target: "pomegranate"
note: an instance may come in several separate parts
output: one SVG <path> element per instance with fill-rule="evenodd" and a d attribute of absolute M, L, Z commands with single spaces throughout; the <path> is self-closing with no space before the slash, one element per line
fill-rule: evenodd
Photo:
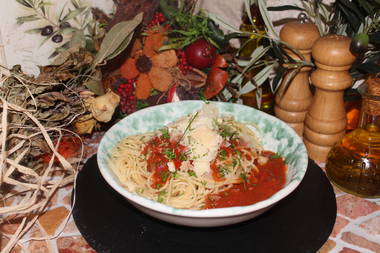
<path fill-rule="evenodd" d="M 201 69 L 211 66 L 211 65 L 214 61 L 216 54 L 216 48 L 206 40 L 204 39 L 199 39 L 191 44 L 185 49 L 185 53 L 187 61 L 190 65 L 196 68 Z"/>

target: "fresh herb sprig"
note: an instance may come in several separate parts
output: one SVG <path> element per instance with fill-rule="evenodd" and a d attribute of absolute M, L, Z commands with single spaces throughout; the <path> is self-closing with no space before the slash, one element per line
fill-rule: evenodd
<path fill-rule="evenodd" d="M 191 125 L 197 116 L 198 116 L 199 112 L 197 112 L 190 118 L 189 122 L 180 138 L 177 142 L 176 144 L 178 145 L 182 140 L 186 134 L 189 130 L 191 126 Z"/>
<path fill-rule="evenodd" d="M 166 45 L 161 48 L 162 50 L 171 49 L 181 49 L 201 38 L 205 39 L 217 48 L 222 49 L 234 35 L 228 34 L 226 36 L 216 23 L 208 17 L 204 12 L 200 11 L 198 13 L 194 13 L 195 1 L 186 4 L 187 1 L 179 1 L 179 7 L 170 4 L 170 0 L 160 0 L 161 10 L 165 15 L 168 20 L 170 20 L 170 26 L 173 28 L 168 31 L 169 41 Z"/>

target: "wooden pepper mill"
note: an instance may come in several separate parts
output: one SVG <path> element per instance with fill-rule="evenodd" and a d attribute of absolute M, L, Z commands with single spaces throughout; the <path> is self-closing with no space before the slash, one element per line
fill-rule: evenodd
<path fill-rule="evenodd" d="M 275 115 L 285 122 L 295 130 L 299 136 L 303 135 L 304 122 L 307 111 L 312 101 L 312 94 L 309 87 L 309 73 L 311 69 L 310 67 L 303 67 L 290 83 L 288 87 L 282 84 L 276 94 L 275 101 Z M 312 46 L 319 37 L 320 39 L 320 34 L 316 25 L 310 23 L 292 22 L 284 25 L 280 32 L 280 39 L 292 47 L 298 50 L 304 57 L 306 61 L 311 61 L 311 56 Z M 296 60 L 300 60 L 300 57 L 289 49 L 285 49 L 289 56 Z M 290 73 L 287 73 L 283 80 L 289 78 Z"/>
<path fill-rule="evenodd" d="M 311 81 L 316 88 L 315 94 L 312 103 L 306 116 L 304 134 L 304 142 L 308 150 L 309 157 L 318 162 L 326 162 L 328 153 L 335 143 L 339 141 L 345 133 L 346 121 L 346 115 L 344 105 L 343 94 L 344 90 L 352 85 L 352 78 L 348 71 L 355 59 L 349 50 L 351 39 L 347 37 L 338 35 L 329 35 L 320 38 L 315 43 L 312 49 L 312 55 L 315 61 L 317 68 L 311 75 Z"/>

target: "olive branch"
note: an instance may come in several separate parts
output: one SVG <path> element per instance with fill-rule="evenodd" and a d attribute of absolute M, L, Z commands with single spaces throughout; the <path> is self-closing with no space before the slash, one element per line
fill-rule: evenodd
<path fill-rule="evenodd" d="M 50 40 L 55 43 L 60 44 L 50 57 L 54 57 L 77 44 L 84 48 L 95 50 L 95 40 L 104 34 L 104 32 L 99 23 L 92 17 L 91 8 L 82 3 L 80 0 L 70 0 L 71 6 L 68 2 L 63 6 L 59 13 L 57 20 L 53 20 L 49 15 L 50 7 L 54 8 L 54 5 L 44 0 L 15 0 L 21 5 L 25 7 L 31 14 L 23 16 L 17 17 L 17 24 L 22 25 L 27 22 L 43 21 L 41 22 L 45 25 L 43 26 L 24 31 L 29 34 L 41 34 L 43 38 L 40 44 L 40 47 Z"/>

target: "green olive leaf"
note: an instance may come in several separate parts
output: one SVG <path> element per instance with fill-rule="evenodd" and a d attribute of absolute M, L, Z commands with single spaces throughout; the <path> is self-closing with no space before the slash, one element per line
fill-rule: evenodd
<path fill-rule="evenodd" d="M 273 64 L 271 64 L 262 69 L 261 71 L 254 76 L 252 81 L 247 82 L 244 86 L 240 91 L 240 94 L 245 94 L 250 92 L 258 87 L 260 87 L 269 77 L 270 73 L 271 73 L 273 68 Z"/>
<path fill-rule="evenodd" d="M 211 20 L 213 20 L 216 24 L 225 29 L 229 31 L 235 32 L 237 33 L 241 33 L 241 31 L 237 28 L 229 24 L 220 17 L 212 13 L 209 13 L 208 16 Z"/>
<path fill-rule="evenodd" d="M 266 0 L 258 0 L 258 4 L 259 8 L 261 14 L 267 30 L 267 34 L 272 38 L 278 40 L 279 40 L 279 37 L 275 29 L 270 17 L 267 9 L 267 5 Z"/>
<path fill-rule="evenodd" d="M 30 34 L 36 34 L 41 33 L 42 28 L 37 28 L 33 29 L 29 29 L 25 31 L 25 33 Z"/>
<path fill-rule="evenodd" d="M 28 8 L 33 8 L 33 4 L 26 0 L 16 0 L 18 3 Z"/>
<path fill-rule="evenodd" d="M 74 18 L 81 14 L 86 8 L 84 7 L 81 8 L 73 10 L 69 10 L 69 12 L 65 15 L 61 21 L 63 22 Z"/>
<path fill-rule="evenodd" d="M 143 12 L 137 15 L 131 20 L 121 22 L 112 27 L 110 31 L 106 34 L 103 40 L 99 50 L 95 57 L 92 65 L 92 69 L 95 69 L 96 66 L 106 60 L 113 59 L 111 58 L 115 57 L 117 52 L 121 52 L 120 50 L 125 48 L 129 43 L 132 37 L 131 35 L 139 24 L 141 23 L 143 17 Z"/>
<path fill-rule="evenodd" d="M 27 15 L 29 16 L 25 16 L 17 17 L 17 24 L 20 25 L 21 25 L 26 22 L 35 21 L 41 19 L 36 15 Z"/>

